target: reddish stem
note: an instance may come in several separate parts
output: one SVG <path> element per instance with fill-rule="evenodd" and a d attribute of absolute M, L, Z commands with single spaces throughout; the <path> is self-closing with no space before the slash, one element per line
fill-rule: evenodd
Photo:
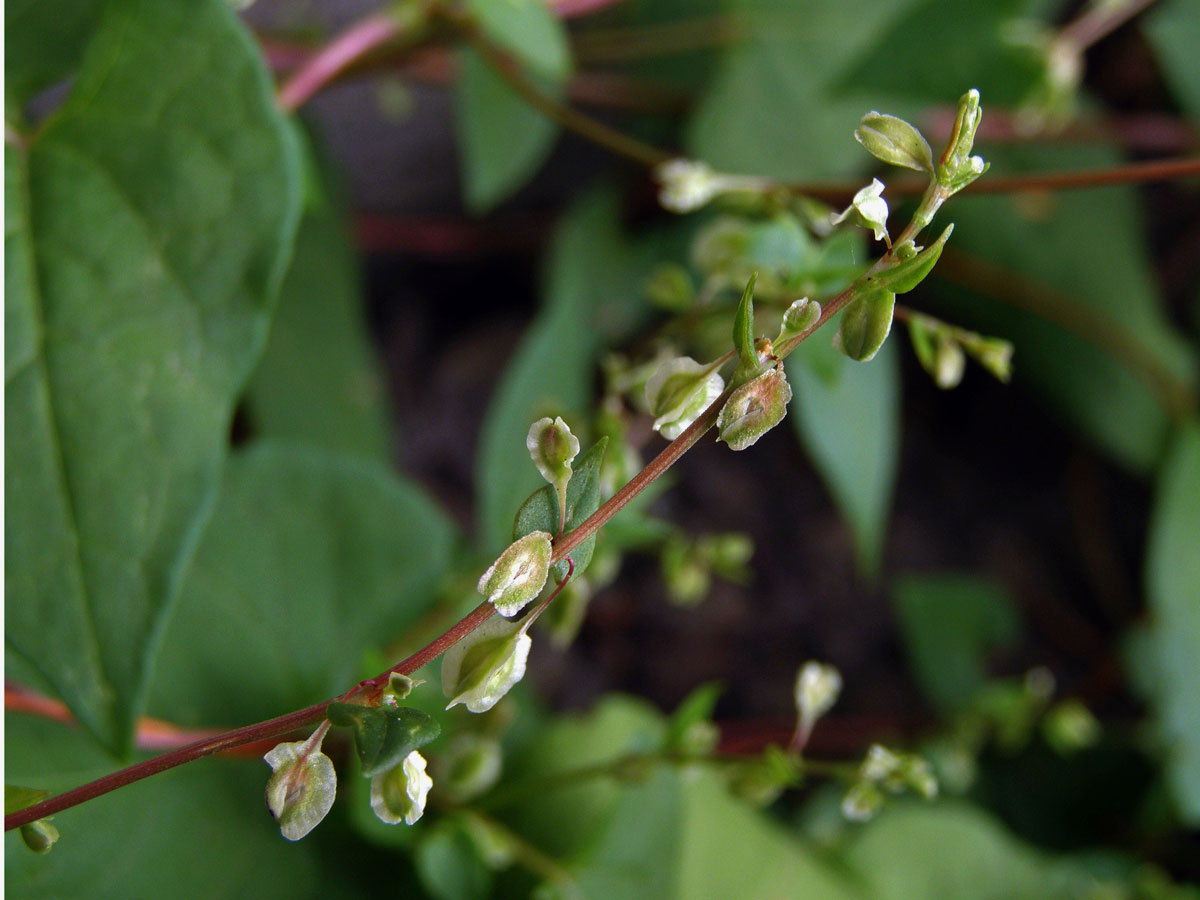
<path fill-rule="evenodd" d="M 289 112 L 297 110 L 348 67 L 375 49 L 397 38 L 401 30 L 399 23 L 389 14 L 377 13 L 354 23 L 306 60 L 280 89 L 278 97 L 279 106 Z"/>

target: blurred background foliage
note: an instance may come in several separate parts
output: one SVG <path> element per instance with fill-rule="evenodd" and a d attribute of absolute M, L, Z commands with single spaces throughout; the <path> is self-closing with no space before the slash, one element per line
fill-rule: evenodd
<path fill-rule="evenodd" d="M 662 445 L 629 392 L 662 344 L 708 359 L 724 351 L 739 279 L 759 271 L 761 334 L 795 296 L 834 294 L 872 255 L 862 234 L 813 234 L 813 204 L 736 205 L 679 218 L 659 212 L 648 172 L 580 137 L 597 122 L 725 171 L 772 177 L 838 206 L 880 169 L 850 136 L 870 108 L 910 118 L 939 146 L 960 93 L 978 87 L 986 112 L 977 147 L 993 170 L 945 209 L 956 231 L 932 278 L 905 299 L 914 308 L 1016 345 L 1010 386 L 971 366 L 958 389 L 940 392 L 917 363 L 901 326 L 873 363 L 848 362 L 821 332 L 790 359 L 791 421 L 742 456 L 705 442 L 602 534 L 592 565 L 535 639 L 529 678 L 491 714 L 443 713 L 435 686 L 412 696 L 446 725 L 429 752 L 436 787 L 427 816 L 413 828 L 378 823 L 345 746 L 331 741 L 343 792 L 330 817 L 301 844 L 285 843 L 261 802 L 264 748 L 185 766 L 56 816 L 62 840 L 43 857 L 6 838 L 6 890 L 22 897 L 185 895 L 669 898 L 1164 898 L 1200 894 L 1200 422 L 1197 418 L 1200 234 L 1195 178 L 1046 191 L 1019 180 L 1034 173 L 1094 170 L 1198 152 L 1200 3 L 706 0 L 467 0 L 435 27 L 404 31 L 417 7 L 265 0 L 237 13 L 224 2 L 13 2 L 6 4 L 6 783 L 61 791 L 198 730 L 238 726 L 322 700 L 423 645 L 474 604 L 473 579 L 508 541 L 515 508 L 539 483 L 522 440 L 534 417 L 561 414 L 588 440 L 609 435 L 609 479 L 626 478 Z M 924 754 L 942 784 L 937 802 L 895 798 L 867 825 L 844 821 L 838 779 L 780 769 L 766 749 L 791 737 L 793 676 L 809 657 L 837 665 L 846 690 L 807 748 L 836 775 L 878 741 Z M 393 30 L 291 116 L 276 105 L 320 46 L 382 11 Z"/>

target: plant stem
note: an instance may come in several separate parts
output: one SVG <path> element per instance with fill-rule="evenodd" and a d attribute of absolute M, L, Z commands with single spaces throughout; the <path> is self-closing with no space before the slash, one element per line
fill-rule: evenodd
<path fill-rule="evenodd" d="M 387 13 L 375 13 L 352 24 L 306 60 L 281 87 L 278 94 L 278 105 L 289 113 L 297 110 L 347 68 L 377 48 L 398 39 L 404 30 L 401 21 Z"/>

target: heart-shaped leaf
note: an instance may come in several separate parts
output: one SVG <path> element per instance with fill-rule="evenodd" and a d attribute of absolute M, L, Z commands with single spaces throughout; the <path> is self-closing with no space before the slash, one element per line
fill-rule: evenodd
<path fill-rule="evenodd" d="M 362 775 L 369 777 L 387 771 L 399 764 L 413 751 L 435 739 L 440 732 L 440 725 L 427 714 L 416 709 L 407 707 L 373 707 L 334 701 L 327 709 L 327 717 L 334 726 L 353 728 L 356 749 L 362 766 Z"/>

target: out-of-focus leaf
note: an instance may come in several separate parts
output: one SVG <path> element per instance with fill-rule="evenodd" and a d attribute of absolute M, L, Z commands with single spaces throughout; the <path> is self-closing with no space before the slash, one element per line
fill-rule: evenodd
<path fill-rule="evenodd" d="M 253 721 L 328 698 L 355 683 L 359 656 L 366 647 L 390 642 L 428 608 L 453 546 L 454 530 L 444 514 L 416 488 L 375 463 L 315 449 L 264 443 L 235 455 L 228 463 L 221 497 L 190 574 L 178 610 L 165 638 L 154 684 L 152 709 L 173 721 L 192 725 Z"/>
<path fill-rule="evenodd" d="M 568 485 L 567 493 L 565 533 L 581 525 L 599 507 L 599 475 L 608 440 L 606 436 L 596 443 L 575 464 L 575 470 Z M 518 511 L 515 517 L 512 536 L 514 541 L 534 531 L 544 531 L 555 536 L 558 532 L 559 509 L 554 486 L 546 485 L 530 496 Z M 594 552 L 596 535 L 592 535 L 571 553 L 573 566 L 572 581 L 586 569 Z M 551 567 L 555 580 L 565 577 L 569 568 L 564 560 Z"/>
<path fill-rule="evenodd" d="M 1200 422 L 1192 420 L 1180 429 L 1160 472 L 1150 532 L 1146 570 L 1147 593 L 1153 617 L 1147 636 L 1152 667 L 1150 689 L 1165 746 L 1168 785 L 1183 820 L 1193 827 L 1200 825 L 1200 671 L 1200 553 L 1196 548 L 1200 539 Z"/>
<path fill-rule="evenodd" d="M 443 819 L 421 836 L 414 855 L 416 870 L 423 886 L 438 900 L 482 900 L 489 895 L 493 875 L 482 859 L 471 837 L 460 824 L 451 819 Z"/>
<path fill-rule="evenodd" d="M 820 332 L 800 345 L 785 363 L 794 394 L 789 419 L 856 538 L 858 564 L 865 572 L 873 573 L 879 566 L 899 455 L 900 375 L 895 342 L 885 343 L 870 363 L 852 362 L 830 345 L 826 332 Z"/>
<path fill-rule="evenodd" d="M 15 272 L 6 301 L 6 359 L 6 636 L 8 651 L 35 667 L 96 737 L 119 752 L 127 750 L 160 633 L 212 503 L 226 449 L 231 407 L 262 347 L 271 307 L 291 246 L 299 203 L 298 155 L 279 112 L 258 51 L 224 0 L 182 5 L 149 2 L 112 3 L 87 51 L 70 98 L 26 147 L 7 149 L 8 271 Z"/>
<path fill-rule="evenodd" d="M 1010 599 L 998 586 L 975 576 L 941 573 L 932 575 L 911 574 L 897 577 L 894 584 L 893 597 L 907 653 L 917 679 L 928 698 L 946 713 L 961 709 L 986 680 L 986 653 L 1016 638 L 1019 623 Z"/>
<path fill-rule="evenodd" d="M 882 4 L 863 0 L 798 7 L 788 2 L 743 2 L 731 4 L 733 17 L 744 26 L 745 39 L 726 50 L 708 91 L 703 95 L 688 126 L 686 145 L 689 154 L 702 159 L 720 170 L 746 172 L 784 179 L 851 173 L 865 168 L 871 159 L 854 141 L 852 135 L 861 117 L 879 98 L 834 90 L 834 76 L 851 60 L 859 59 L 872 42 L 909 5 L 909 0 L 897 0 Z M 886 71 L 889 62 L 881 58 L 875 64 Z"/>
<path fill-rule="evenodd" d="M 1200 44 L 1200 3 L 1195 0 L 1170 0 L 1159 4 L 1141 19 L 1143 30 L 1154 49 L 1166 81 L 1186 114 L 1194 121 L 1200 121 L 1200 59 L 1195 51 Z"/>
<path fill-rule="evenodd" d="M 465 47 L 458 55 L 460 73 L 456 90 L 456 118 L 464 196 L 467 207 L 475 212 L 485 212 L 519 188 L 531 177 L 548 157 L 558 134 L 558 125 L 527 103 L 473 50 Z M 562 94 L 562 83 L 539 79 L 541 88 L 552 95 Z"/>
<path fill-rule="evenodd" d="M 566 30 L 544 0 L 466 0 L 465 5 L 481 27 L 493 41 L 512 53 L 537 74 L 560 81 L 570 74 L 572 64 Z"/>
<path fill-rule="evenodd" d="M 5 4 L 5 105 L 21 105 L 38 92 L 68 78 L 79 65 L 88 41 L 100 20 L 105 5 L 103 0 L 78 0 L 68 3 L 46 3 L 41 0 L 15 0 Z"/>
<path fill-rule="evenodd" d="M 853 89 L 877 98 L 896 94 L 900 89 L 904 104 L 952 103 L 970 87 L 980 90 L 984 103 L 999 107 L 1017 105 L 1035 85 L 1042 69 L 1034 52 L 1014 41 L 1015 21 L 1036 15 L 1044 0 L 993 0 L 987 3 L 964 4 L 955 0 L 927 0 L 909 5 L 904 14 L 895 18 L 888 29 L 875 33 L 873 43 L 844 68 L 836 83 L 841 90 Z M 931 59 L 930 48 L 936 48 L 936 61 Z M 936 159 L 942 148 L 934 148 Z M 877 99 L 874 104 L 879 107 L 884 103 Z M 897 112 L 889 106 L 884 112 Z"/>
<path fill-rule="evenodd" d="M 292 898 L 311 895 L 320 887 L 319 856 L 313 836 L 297 845 L 282 841 L 277 825 L 263 806 L 263 794 L 269 770 L 259 759 L 185 766 L 177 771 L 128 786 L 54 816 L 62 837 L 48 856 L 36 856 L 23 849 L 16 829 L 5 836 L 5 886 L 9 898 L 103 898 L 160 897 L 174 892 L 199 897 Z M 60 791 L 110 772 L 113 763 L 80 732 L 53 721 L 8 715 L 5 725 L 5 776 Z"/>
<path fill-rule="evenodd" d="M 620 231 L 615 197 L 608 190 L 597 190 L 580 199 L 561 224 L 550 253 L 545 282 L 543 309 L 533 322 L 502 377 L 485 418 L 476 464 L 481 542 L 485 551 L 495 552 L 509 544 L 513 520 L 519 505 L 543 482 L 524 447 L 530 424 L 543 416 L 563 415 L 570 424 L 587 409 L 597 356 L 605 344 L 626 332 L 644 314 L 643 280 L 661 250 L 657 237 L 646 238 L 631 251 Z"/>
<path fill-rule="evenodd" d="M 1185 385 L 1195 380 L 1195 360 L 1164 316 L 1146 253 L 1136 194 L 1126 187 L 1049 194 L 954 198 L 948 211 L 956 223 L 954 246 L 947 250 L 927 285 L 937 281 L 956 247 L 1002 268 L 994 275 L 971 268 L 969 257 L 954 256 L 954 280 L 968 286 L 964 291 L 938 293 L 948 301 L 951 320 L 979 331 L 1004 337 L 1014 343 L 1014 378 L 1053 405 L 1067 421 L 1084 431 L 1119 462 L 1141 473 L 1151 468 L 1161 455 L 1168 425 L 1162 399 L 1134 374 L 1129 361 L 1016 305 L 1033 301 L 1051 317 L 1059 300 L 1024 295 L 1021 281 L 1033 281 L 1065 296 L 1069 315 L 1097 316 L 1150 358 L 1165 377 Z M 997 171 L 1079 170 L 1119 162 L 1113 153 L 1100 148 L 1040 146 L 988 151 Z"/>
<path fill-rule="evenodd" d="M 333 189 L 314 183 L 319 194 L 302 218 L 291 265 L 284 279 L 267 346 L 247 389 L 247 400 L 252 425 L 257 435 L 275 439 L 292 439 L 388 461 L 391 437 L 379 362 L 367 333 L 358 262 L 340 203 L 330 195 Z M 313 166 L 312 179 L 321 178 Z"/>
<path fill-rule="evenodd" d="M 842 856 L 847 866 L 865 888 L 864 895 L 875 900 L 910 900 L 914 898 L 954 897 L 963 900 L 993 900 L 997 898 L 1035 898 L 1086 896 L 1083 890 L 1096 884 L 1083 868 L 1044 856 L 1012 836 L 983 811 L 944 799 L 933 806 L 901 804 L 884 812 L 879 819 L 863 829 Z"/>

